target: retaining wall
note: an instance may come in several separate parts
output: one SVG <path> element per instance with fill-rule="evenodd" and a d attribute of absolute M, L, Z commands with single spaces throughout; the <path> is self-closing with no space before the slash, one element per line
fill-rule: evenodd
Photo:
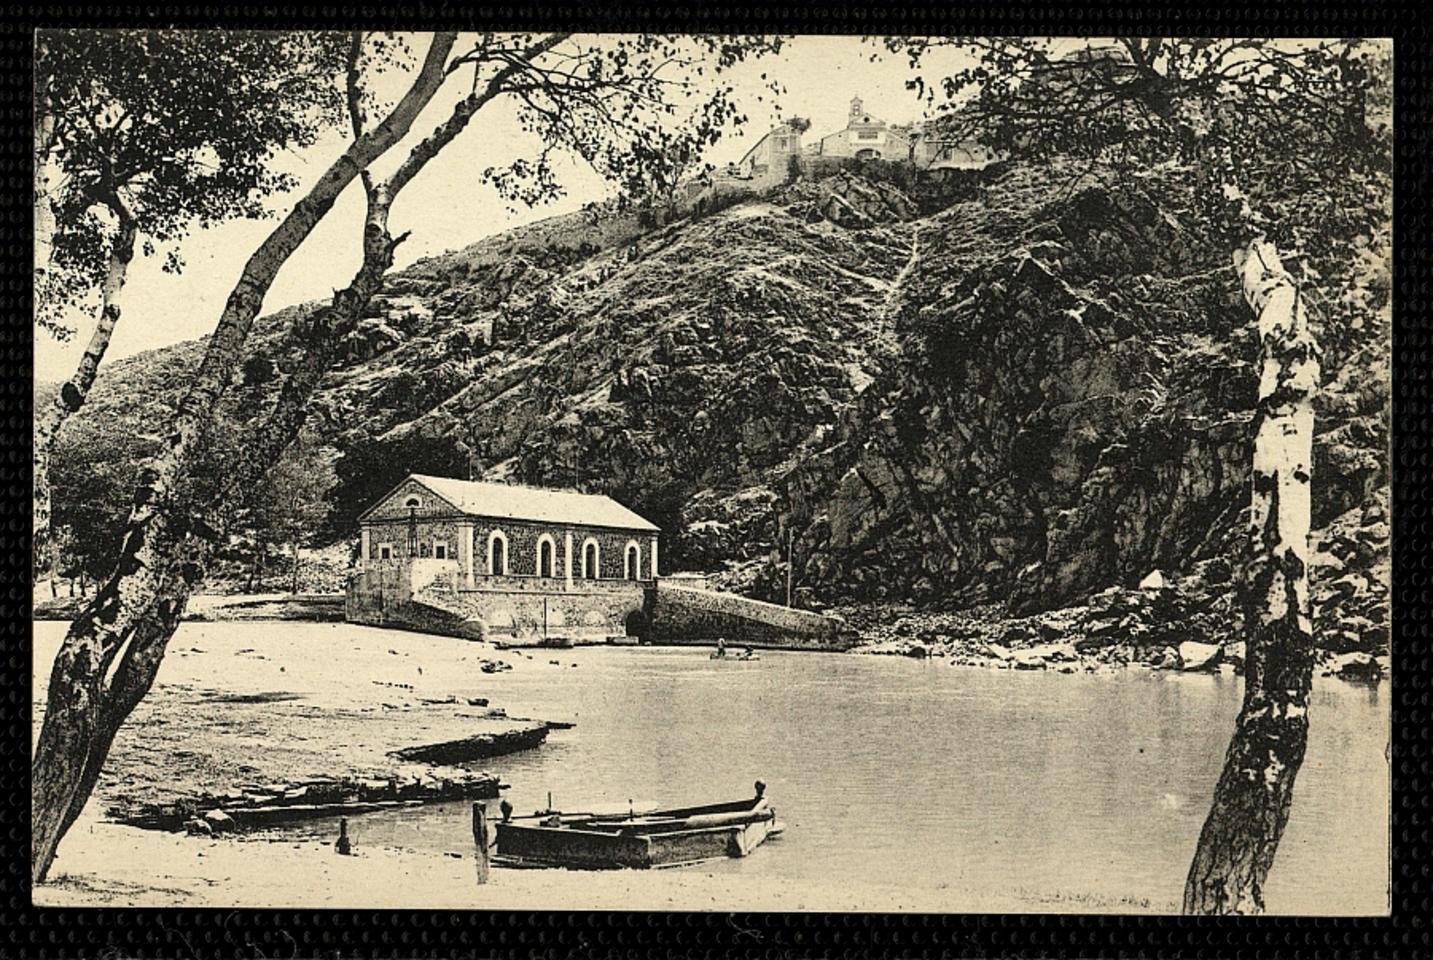
<path fill-rule="evenodd" d="M 855 635 L 843 620 L 809 611 L 798 610 L 723 592 L 679 586 L 663 580 L 657 584 L 649 611 L 650 625 L 645 639 L 652 643 L 710 645 L 719 637 L 730 643 L 769 647 L 832 650 L 846 650 L 854 644 Z"/>
<path fill-rule="evenodd" d="M 854 644 L 855 634 L 841 619 L 707 589 L 684 586 L 662 578 L 654 585 L 631 581 L 578 581 L 569 591 L 563 580 L 529 577 L 479 578 L 475 588 L 467 588 L 450 562 L 422 560 L 376 565 L 355 574 L 348 584 L 344 616 L 351 622 L 514 644 L 534 643 L 561 638 L 576 643 L 600 643 L 633 635 L 648 643 L 707 646 L 721 638 L 729 643 L 774 648 L 845 650 Z"/>
<path fill-rule="evenodd" d="M 598 643 L 628 635 L 630 618 L 644 609 L 646 589 L 636 581 L 577 581 L 569 591 L 562 579 L 511 577 L 480 578 L 476 587 L 469 590 L 454 571 L 418 561 L 411 564 L 382 565 L 354 574 L 347 589 L 345 616 L 351 622 L 502 642 L 533 643 L 562 637 L 576 643 Z"/>

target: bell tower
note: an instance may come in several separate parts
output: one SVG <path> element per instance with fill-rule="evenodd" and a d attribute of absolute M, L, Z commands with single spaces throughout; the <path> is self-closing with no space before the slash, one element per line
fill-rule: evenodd
<path fill-rule="evenodd" d="M 851 123 L 857 122 L 863 115 L 863 104 L 859 96 L 856 96 L 851 99 L 848 117 L 848 122 Z"/>

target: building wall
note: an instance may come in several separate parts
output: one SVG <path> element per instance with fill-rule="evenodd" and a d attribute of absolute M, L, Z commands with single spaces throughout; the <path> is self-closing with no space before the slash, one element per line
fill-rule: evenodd
<path fill-rule="evenodd" d="M 507 574 L 515 576 L 538 576 L 537 553 L 543 535 L 551 536 L 554 546 L 554 575 L 561 580 L 568 578 L 566 543 L 569 533 L 572 539 L 572 579 L 582 579 L 582 547 L 589 538 L 598 544 L 599 579 L 624 579 L 624 551 L 631 542 L 637 544 L 640 569 L 636 579 L 652 579 L 652 544 L 656 534 L 652 532 L 487 519 L 432 516 L 424 518 L 420 512 L 414 526 L 417 537 L 417 559 L 436 558 L 435 544 L 444 544 L 453 570 L 465 570 L 464 537 L 473 546 L 473 576 L 501 575 L 504 571 L 488 569 L 488 550 L 491 533 L 498 531 L 507 539 Z M 404 563 L 409 557 L 409 523 L 405 515 L 400 519 L 371 520 L 364 523 L 368 553 L 360 558 L 365 564 Z M 386 562 L 380 558 L 383 546 L 389 546 L 390 556 Z"/>
<path fill-rule="evenodd" d="M 883 160 L 902 161 L 910 159 L 910 140 L 883 125 L 863 125 L 852 126 L 824 137 L 819 142 L 819 156 L 854 157 L 865 150 L 873 150 Z"/>
<path fill-rule="evenodd" d="M 996 153 L 976 140 L 955 141 L 932 139 L 922 139 L 917 141 L 913 159 L 917 167 L 924 168 L 932 167 L 958 169 L 973 169 L 985 166 L 997 159 Z"/>
<path fill-rule="evenodd" d="M 387 563 L 357 572 L 350 580 L 346 594 L 345 617 L 349 622 L 494 641 L 534 643 L 561 638 L 575 642 L 596 643 L 627 636 L 630 628 L 637 628 L 646 600 L 647 584 L 631 581 L 579 581 L 569 590 L 564 580 L 529 577 L 500 577 L 479 579 L 475 588 L 467 588 L 464 576 L 450 565 L 421 560 L 414 563 Z"/>
<path fill-rule="evenodd" d="M 409 563 L 385 563 L 361 570 L 350 579 L 345 600 L 345 619 L 350 622 L 516 644 L 549 642 L 560 639 L 578 643 L 600 643 L 631 636 L 658 643 L 710 645 L 719 637 L 731 643 L 798 649 L 845 650 L 855 638 L 843 620 L 685 584 L 678 578 L 644 582 L 615 580 L 575 582 L 570 588 L 564 580 L 530 577 L 481 577 L 472 588 L 454 565 L 432 560 L 420 560 Z"/>
<path fill-rule="evenodd" d="M 802 154 L 802 132 L 785 124 L 776 127 L 763 137 L 747 154 L 738 165 L 744 176 L 765 185 L 783 182 L 788 178 L 790 157 Z"/>

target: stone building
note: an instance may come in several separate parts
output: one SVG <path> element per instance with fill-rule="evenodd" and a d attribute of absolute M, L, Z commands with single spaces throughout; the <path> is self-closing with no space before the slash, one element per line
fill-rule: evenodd
<path fill-rule="evenodd" d="M 658 527 L 607 496 L 412 474 L 360 516 L 361 536 L 359 566 L 348 582 L 344 613 L 350 622 L 516 644 L 630 642 L 638 637 L 678 643 L 706 643 L 716 636 L 759 643 L 838 648 L 850 641 L 843 623 L 832 618 L 709 590 L 700 577 L 658 578 Z"/>
<path fill-rule="evenodd" d="M 784 182 L 789 176 L 791 159 L 800 157 L 803 151 L 802 135 L 809 127 L 809 122 L 801 118 L 792 118 L 774 127 L 747 151 L 731 173 L 732 177 L 754 181 L 761 186 Z"/>
<path fill-rule="evenodd" d="M 473 482 L 413 474 L 359 517 L 361 535 L 360 560 L 361 567 L 430 559 L 458 574 L 465 585 L 474 586 L 480 577 L 532 577 L 568 582 L 579 580 L 651 580 L 657 576 L 659 528 L 607 496 L 496 483 Z"/>
<path fill-rule="evenodd" d="M 347 621 L 519 645 L 650 641 L 705 644 L 717 636 L 760 644 L 836 649 L 849 645 L 851 637 L 843 622 L 814 612 L 795 610 L 709 589 L 702 577 L 659 578 L 658 527 L 607 496 L 494 483 L 480 483 L 411 474 L 361 516 L 359 563 L 346 588 L 345 613 Z"/>
<path fill-rule="evenodd" d="M 352 622 L 514 642 L 600 642 L 640 632 L 642 611 L 658 571 L 658 527 L 607 496 L 412 474 L 362 515 L 358 569 L 347 583 L 346 618 Z"/>
<path fill-rule="evenodd" d="M 910 161 L 914 131 L 911 127 L 892 125 L 869 114 L 859 96 L 850 101 L 847 127 L 821 138 L 804 151 L 810 157 L 852 158 L 861 160 L 876 159 L 892 161 Z"/>

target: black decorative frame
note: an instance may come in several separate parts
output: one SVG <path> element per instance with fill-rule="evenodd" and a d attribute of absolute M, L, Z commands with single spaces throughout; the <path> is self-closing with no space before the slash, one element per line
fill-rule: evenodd
<path fill-rule="evenodd" d="M 1429 599 L 1433 594 L 1433 486 L 1433 328 L 1427 312 L 1433 281 L 1428 182 L 1433 175 L 1429 26 L 1416 20 L 1415 5 L 1348 0 L 1342 5 L 1228 2 L 1170 6 L 1112 3 L 1031 6 L 968 1 L 890 6 L 598 5 L 464 7 L 426 3 L 383 6 L 215 5 L 8 7 L 0 34 L 0 119 L 5 135 L 0 154 L 0 250 L 0 355 L 3 440 L 0 449 L 0 610 L 6 619 L 0 663 L 0 694 L 6 709 L 0 747 L 7 792 L 0 810 L 4 850 L 0 907 L 0 957 L 200 957 L 659 956 L 1192 956 L 1426 956 L 1433 952 L 1433 931 L 1417 917 L 1430 911 L 1427 860 L 1430 855 Z M 41 26 L 231 26 L 295 28 L 360 24 L 429 29 L 445 26 L 526 29 L 561 26 L 587 29 L 834 33 L 958 33 L 1107 34 L 1119 31 L 1222 35 L 1394 36 L 1396 76 L 1394 522 L 1394 697 L 1393 915 L 1391 919 L 1267 919 L 1218 922 L 1185 918 L 1023 915 L 733 914 L 444 912 L 146 909 L 41 910 L 30 906 L 28 786 L 30 728 L 29 491 L 32 332 L 30 325 L 30 73 L 32 30 Z"/>

